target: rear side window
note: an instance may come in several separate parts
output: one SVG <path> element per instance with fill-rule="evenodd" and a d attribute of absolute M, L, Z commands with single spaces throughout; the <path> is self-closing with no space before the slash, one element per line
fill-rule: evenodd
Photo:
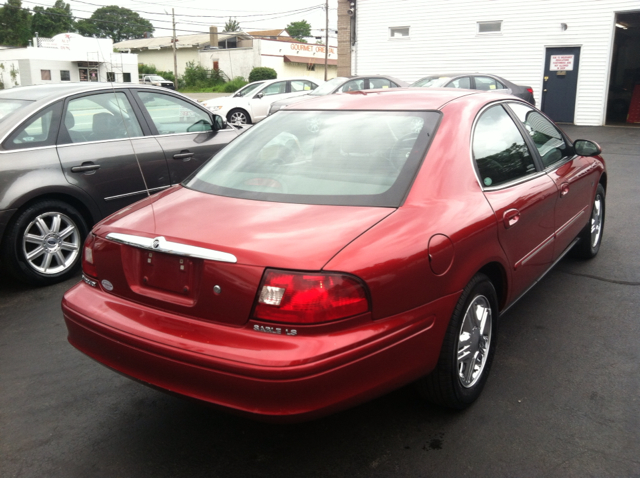
<path fill-rule="evenodd" d="M 54 144 L 58 130 L 62 107 L 62 103 L 58 102 L 38 112 L 23 123 L 7 138 L 3 144 L 4 149 L 10 150 L 49 146 Z"/>
<path fill-rule="evenodd" d="M 551 166 L 567 157 L 569 153 L 569 149 L 561 133 L 553 124 L 537 111 L 525 105 L 517 103 L 512 103 L 508 105 L 516 115 L 526 129 L 539 153 L 545 168 Z"/>
<path fill-rule="evenodd" d="M 290 82 L 291 88 L 291 92 L 311 91 L 315 89 L 316 85 L 310 81 L 304 80 L 292 80 Z"/>
<path fill-rule="evenodd" d="M 59 144 L 78 143 L 93 141 L 100 141 L 143 136 L 142 130 L 129 101 L 125 94 L 121 92 L 109 92 L 80 97 L 69 101 L 66 110 L 59 140 Z"/>
<path fill-rule="evenodd" d="M 489 77 L 484 77 L 478 76 L 480 77 L 475 77 L 476 88 L 477 90 L 490 91 L 494 90 L 505 89 L 504 85 L 500 82 L 493 78 Z"/>
<path fill-rule="evenodd" d="M 535 163 L 524 139 L 513 121 L 501 105 L 496 105 L 484 111 L 476 124 L 473 140 L 473 153 L 482 184 L 486 187 L 491 187 L 514 181 L 536 172 Z"/>

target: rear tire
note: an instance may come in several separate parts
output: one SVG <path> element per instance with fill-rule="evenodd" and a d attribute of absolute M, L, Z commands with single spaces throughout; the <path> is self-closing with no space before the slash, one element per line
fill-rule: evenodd
<path fill-rule="evenodd" d="M 592 208 L 590 220 L 578 236 L 579 241 L 574 247 L 572 252 L 575 257 L 586 259 L 592 259 L 597 255 L 602 241 L 605 217 L 605 191 L 602 184 L 598 184 Z"/>
<path fill-rule="evenodd" d="M 498 306 L 495 289 L 488 277 L 483 274 L 476 274 L 465 288 L 453 312 L 443 343 L 437 366 L 431 374 L 417 382 L 418 390 L 423 397 L 432 403 L 454 409 L 464 409 L 473 403 L 479 396 L 486 382 L 492 362 L 496 347 Z"/>
<path fill-rule="evenodd" d="M 63 281 L 74 275 L 79 268 L 81 261 L 82 244 L 88 233 L 86 222 L 77 209 L 65 202 L 54 200 L 46 200 L 35 203 L 19 214 L 7 229 L 1 249 L 2 261 L 12 275 L 20 281 L 33 285 L 48 285 Z"/>

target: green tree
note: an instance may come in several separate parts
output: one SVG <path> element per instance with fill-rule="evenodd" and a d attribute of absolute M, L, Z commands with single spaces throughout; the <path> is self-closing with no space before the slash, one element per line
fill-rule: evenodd
<path fill-rule="evenodd" d="M 91 36 L 101 38 L 111 38 L 115 43 L 129 39 L 143 38 L 149 36 L 153 33 L 154 29 L 153 25 L 147 20 L 143 18 L 137 13 L 127 8 L 115 6 L 108 6 L 96 9 L 90 18 L 81 20 L 77 22 L 77 28 L 79 33 L 85 36 Z"/>
<path fill-rule="evenodd" d="M 238 21 L 234 18 L 232 20 L 231 16 L 228 21 L 225 23 L 224 30 L 226 32 L 233 32 L 240 31 L 240 25 Z"/>
<path fill-rule="evenodd" d="M 75 31 L 75 23 L 71 11 L 70 4 L 66 4 L 63 0 L 56 0 L 54 7 L 46 8 L 39 6 L 33 7 L 32 30 L 32 37 L 37 32 L 39 36 L 51 38 L 57 34 L 62 33 Z"/>
<path fill-rule="evenodd" d="M 7 0 L 5 4 L 0 9 L 0 45 L 15 46 L 26 46 L 31 38 L 31 15 L 28 9 L 22 7 L 21 0 Z"/>
<path fill-rule="evenodd" d="M 304 38 L 311 36 L 311 25 L 305 20 L 289 23 L 285 29 L 290 36 L 300 41 L 305 41 Z"/>

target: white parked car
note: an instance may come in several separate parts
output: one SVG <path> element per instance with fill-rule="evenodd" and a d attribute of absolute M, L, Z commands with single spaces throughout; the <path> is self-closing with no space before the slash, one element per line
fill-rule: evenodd
<path fill-rule="evenodd" d="M 228 123 L 250 124 L 259 122 L 267 116 L 272 103 L 279 100 L 308 93 L 318 87 L 320 81 L 303 78 L 296 78 L 292 79 L 278 79 L 252 82 L 239 90 L 232 96 L 215 98 L 202 102 L 208 109 L 216 114 L 227 118 Z"/>

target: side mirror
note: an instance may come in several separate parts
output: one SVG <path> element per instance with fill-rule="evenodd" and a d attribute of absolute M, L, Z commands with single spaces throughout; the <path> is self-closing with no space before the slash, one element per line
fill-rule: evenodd
<path fill-rule="evenodd" d="M 264 95 L 263 93 L 259 93 L 254 97 L 257 99 L 261 99 Z"/>
<path fill-rule="evenodd" d="M 579 139 L 574 142 L 574 147 L 575 153 L 579 155 L 588 157 L 592 156 L 596 156 L 602 153 L 601 147 L 596 143 L 592 141 Z"/>
<path fill-rule="evenodd" d="M 222 130 L 227 128 L 227 122 L 222 116 L 215 114 L 213 116 L 213 128 L 211 128 L 215 131 Z"/>

